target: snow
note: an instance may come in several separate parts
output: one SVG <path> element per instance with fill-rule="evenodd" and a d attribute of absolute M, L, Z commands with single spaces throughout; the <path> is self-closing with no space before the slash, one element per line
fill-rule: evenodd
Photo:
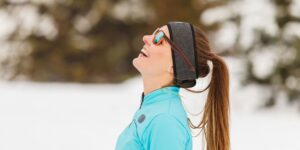
<path fill-rule="evenodd" d="M 278 47 L 280 47 L 275 45 L 276 46 L 271 46 L 259 49 L 250 53 L 250 59 L 253 65 L 253 72 L 256 76 L 257 77 L 263 79 L 268 77 L 275 71 L 276 67 L 278 64 L 280 55 L 278 54 L 280 50 Z M 267 60 L 269 61 L 266 61 Z M 262 63 L 263 62 L 265 63 Z"/>
<path fill-rule="evenodd" d="M 206 10 L 202 15 L 200 19 L 205 25 L 213 25 L 211 24 L 222 22 L 227 20 L 231 18 L 233 14 L 233 13 L 229 7 L 227 5 L 226 7 L 222 6 L 223 7 L 217 7 Z"/>
<path fill-rule="evenodd" d="M 300 1 L 298 0 L 292 0 L 292 2 L 289 9 L 289 13 L 293 16 L 296 17 L 300 17 L 300 12 L 299 7 L 300 9 Z"/>
<path fill-rule="evenodd" d="M 15 83 L 1 83 L 0 118 L 0 150 L 27 149 L 53 149 L 113 149 L 117 136 L 123 127 L 130 121 L 130 117 L 138 106 L 138 93 L 134 93 L 131 88 L 118 85 L 82 85 L 72 84 L 68 85 L 60 84 Z"/>
<path fill-rule="evenodd" d="M 211 38 L 215 40 L 213 40 L 211 41 L 216 48 L 217 49 L 223 49 L 227 50 L 231 48 L 233 48 L 234 45 L 237 40 L 238 36 L 238 29 L 237 25 L 233 23 L 228 21 L 228 22 L 222 24 L 220 30 L 216 31 L 217 32 L 212 34 L 215 35 Z"/>
<path fill-rule="evenodd" d="M 262 31 L 268 35 L 275 37 L 278 34 L 279 28 L 276 23 L 276 6 L 269 0 L 239 0 L 235 1 L 228 2 L 228 5 L 220 6 L 206 10 L 202 15 L 200 19 L 205 25 L 211 25 L 215 23 L 228 24 L 228 22 L 235 22 L 231 20 L 240 19 L 238 32 L 240 33 L 240 38 L 237 42 L 243 49 L 247 49 L 251 47 L 257 38 L 256 35 L 257 30 Z M 227 30 L 226 32 L 231 32 L 234 28 L 226 26 L 221 26 L 221 30 Z M 229 36 L 229 45 L 234 39 L 235 41 L 235 36 Z M 226 31 L 222 31 L 218 36 L 222 37 L 226 35 L 221 35 Z M 235 34 L 234 30 L 232 34 Z M 228 48 L 226 45 L 224 48 Z"/>
<path fill-rule="evenodd" d="M 54 150 L 59 149 L 86 150 L 113 149 L 118 136 L 131 120 L 134 113 L 139 107 L 142 89 L 142 81 L 140 77 L 136 77 L 119 84 L 91 84 L 87 85 L 77 84 L 48 83 L 14 82 L 0 81 L 0 149 L 3 150 Z M 241 60 L 234 58 L 225 58 L 231 71 L 231 117 L 230 121 L 232 150 L 264 150 L 268 149 L 277 150 L 287 149 L 292 150 L 299 150 L 300 146 L 296 137 L 300 132 L 299 128 L 300 122 L 299 113 L 295 107 L 289 106 L 284 98 L 281 104 L 270 109 L 258 109 L 264 92 L 263 88 L 253 85 L 241 89 L 240 81 L 243 69 Z M 188 109 L 193 112 L 200 111 L 204 103 L 204 97 L 200 95 L 193 95 L 181 89 L 180 94 L 184 97 L 183 102 Z M 201 135 L 193 140 L 194 149 L 201 149 Z M 201 85 L 202 79 L 197 82 L 201 87 L 205 87 L 205 79 Z"/>
<path fill-rule="evenodd" d="M 147 2 L 144 0 L 128 0 L 126 1 L 121 1 L 114 5 L 110 13 L 112 14 L 112 16 L 120 20 L 128 20 L 137 22 L 144 21 L 149 21 L 149 22 L 153 20 L 153 10 L 150 9 L 152 8 L 147 7 Z"/>
<path fill-rule="evenodd" d="M 284 36 L 286 39 L 286 40 L 294 42 L 292 41 L 295 40 L 295 37 L 298 38 L 300 37 L 300 31 L 298 30 L 300 27 L 300 23 L 296 22 L 290 22 L 286 24 L 284 28 Z"/>

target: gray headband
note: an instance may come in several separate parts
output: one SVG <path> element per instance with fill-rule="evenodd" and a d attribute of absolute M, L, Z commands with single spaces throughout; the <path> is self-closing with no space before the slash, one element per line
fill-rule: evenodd
<path fill-rule="evenodd" d="M 175 81 L 174 81 L 176 85 L 185 88 L 192 87 L 196 84 L 196 80 L 198 77 L 197 60 L 194 31 L 192 24 L 184 22 L 170 22 L 167 24 L 170 34 L 170 39 L 174 42 L 176 46 L 180 48 L 187 57 L 191 64 L 192 64 L 196 71 L 192 71 L 187 65 L 186 63 L 178 53 L 173 50 L 172 49 L 173 67 L 174 71 Z"/>

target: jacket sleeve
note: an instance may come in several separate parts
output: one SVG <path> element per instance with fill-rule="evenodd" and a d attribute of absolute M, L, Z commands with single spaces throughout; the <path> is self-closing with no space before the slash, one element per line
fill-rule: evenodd
<path fill-rule="evenodd" d="M 186 149 L 186 145 L 188 138 L 187 132 L 183 125 L 173 116 L 169 114 L 160 114 L 156 116 L 155 116 L 149 124 L 145 129 L 143 134 L 142 137 L 144 142 L 143 143 L 146 150 L 184 150 Z"/>

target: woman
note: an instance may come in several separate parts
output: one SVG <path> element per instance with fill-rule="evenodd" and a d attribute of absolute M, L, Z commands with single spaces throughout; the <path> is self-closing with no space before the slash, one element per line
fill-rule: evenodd
<path fill-rule="evenodd" d="M 229 81 L 228 70 L 223 60 L 211 50 L 208 40 L 204 33 L 197 27 L 185 22 L 171 22 L 159 28 L 151 35 L 146 35 L 143 37 L 144 45 L 138 57 L 133 60 L 133 65 L 142 75 L 144 87 L 140 108 L 135 113 L 132 121 L 119 137 L 116 146 L 116 150 L 192 150 L 192 138 L 190 128 L 194 129 L 201 128 L 204 133 L 206 148 L 208 150 L 230 150 L 229 125 Z M 188 117 L 182 105 L 180 97 L 178 94 L 181 87 L 191 92 L 199 93 L 209 89 L 202 119 L 199 125 L 193 125 Z M 187 88 L 196 85 L 196 79 L 206 77 L 212 70 L 212 75 L 210 83 L 204 90 L 196 91 Z M 213 65 L 212 69 L 209 68 L 208 61 L 211 61 Z"/>

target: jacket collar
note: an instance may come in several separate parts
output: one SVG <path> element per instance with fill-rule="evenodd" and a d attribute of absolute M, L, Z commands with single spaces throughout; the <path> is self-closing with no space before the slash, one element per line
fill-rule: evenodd
<path fill-rule="evenodd" d="M 147 105 L 148 104 L 156 101 L 160 99 L 156 99 L 155 97 L 157 97 L 161 95 L 170 94 L 176 94 L 176 96 L 179 92 L 179 87 L 177 86 L 165 86 L 167 87 L 163 87 L 155 90 L 145 95 L 144 96 L 144 92 L 142 92 L 142 94 L 140 108 L 144 105 Z"/>

